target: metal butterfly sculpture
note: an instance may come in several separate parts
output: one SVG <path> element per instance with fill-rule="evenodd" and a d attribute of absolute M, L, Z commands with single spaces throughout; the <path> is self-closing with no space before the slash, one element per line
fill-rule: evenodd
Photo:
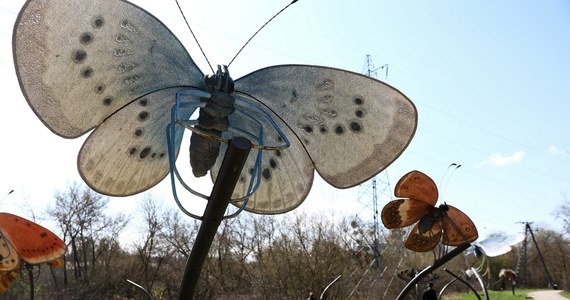
<path fill-rule="evenodd" d="M 406 227 L 415 223 L 405 243 L 405 247 L 416 252 L 425 252 L 434 249 L 441 240 L 444 245 L 458 246 L 467 242 L 474 242 L 478 236 L 477 229 L 469 217 L 458 209 L 445 203 L 435 208 L 438 198 L 438 190 L 433 180 L 425 174 L 419 171 L 411 171 L 403 176 L 396 185 L 394 193 L 396 197 L 403 198 L 390 201 L 384 207 L 381 214 L 383 224 L 389 229 Z"/>
<path fill-rule="evenodd" d="M 0 292 L 6 291 L 18 273 L 22 262 L 31 265 L 35 265 L 43 263 L 47 263 L 54 266 L 61 266 L 61 259 L 66 250 L 66 246 L 62 240 L 49 230 L 36 223 L 15 215 L 7 213 L 0 213 Z"/>
<path fill-rule="evenodd" d="M 113 196 L 126 196 L 143 192 L 160 182 L 171 170 L 178 154 L 185 128 L 192 130 L 190 159 L 195 176 L 203 176 L 209 169 L 213 181 L 217 176 L 227 142 L 232 136 L 243 135 L 254 140 L 254 148 L 261 149 L 250 154 L 234 192 L 234 205 L 245 205 L 245 209 L 257 213 L 284 213 L 302 204 L 311 189 L 315 169 L 327 183 L 339 188 L 352 187 L 372 177 L 392 163 L 408 145 L 416 130 L 417 112 L 412 102 L 398 90 L 378 80 L 348 71 L 326 67 L 301 65 L 283 65 L 264 68 L 233 81 L 226 68 L 219 68 L 216 74 L 205 77 L 179 41 L 167 27 L 148 12 L 126 1 L 112 0 L 96 1 L 74 0 L 28 0 L 18 16 L 13 35 L 13 47 L 16 70 L 23 94 L 36 115 L 54 133 L 67 138 L 76 138 L 92 130 L 79 152 L 78 169 L 84 181 L 97 192 Z M 200 111 L 198 120 L 189 120 L 198 107 Z"/>
<path fill-rule="evenodd" d="M 524 234 L 519 234 L 513 235 L 500 235 L 489 237 L 480 241 L 476 241 L 472 243 L 472 247 L 467 251 L 466 250 L 466 255 L 473 254 L 478 257 L 484 256 L 493 257 L 499 256 L 507 253 L 511 251 L 513 246 L 517 245 L 525 239 Z"/>

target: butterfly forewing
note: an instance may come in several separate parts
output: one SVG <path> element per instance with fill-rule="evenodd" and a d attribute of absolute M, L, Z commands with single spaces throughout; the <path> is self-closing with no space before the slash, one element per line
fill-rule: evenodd
<path fill-rule="evenodd" d="M 397 199 L 391 201 L 384 206 L 381 213 L 382 222 L 387 229 L 405 227 L 413 224 L 418 221 L 430 211 L 434 207 L 425 202 L 413 199 Z"/>
<path fill-rule="evenodd" d="M 55 0 L 39 1 L 29 0 L 21 11 L 14 29 L 13 45 L 15 66 L 22 90 L 29 104 L 41 120 L 54 132 L 65 137 L 76 137 L 97 126 L 106 118 L 132 101 L 148 93 L 170 87 L 186 85 L 196 86 L 204 77 L 181 44 L 166 26 L 147 12 L 127 2 L 113 0 L 95 1 L 71 0 Z"/>
<path fill-rule="evenodd" d="M 438 196 L 438 192 L 437 187 L 434 182 L 430 177 L 423 173 L 419 171 L 411 171 L 403 176 L 396 185 L 395 190 L 395 196 L 405 198 L 409 198 L 423 201 L 434 207 L 437 202 Z"/>
<path fill-rule="evenodd" d="M 40 225 L 21 217 L 7 213 L 0 213 L 0 229 L 6 237 L 21 258 L 26 262 L 30 264 L 36 264 L 48 262 L 58 259 L 65 253 L 66 247 L 62 240 L 53 233 Z"/>
<path fill-rule="evenodd" d="M 441 239 L 442 235 L 442 228 L 440 222 L 436 222 L 432 225 L 431 229 L 421 234 L 419 228 L 419 223 L 416 224 L 412 229 L 405 243 L 405 247 L 413 251 L 418 252 L 426 252 L 431 250 L 435 248 Z"/>
<path fill-rule="evenodd" d="M 450 205 L 447 205 L 449 209 L 446 213 L 447 217 L 444 216 L 441 221 L 443 228 L 444 232 L 442 242 L 444 244 L 454 246 L 458 246 L 462 244 L 467 242 L 471 242 L 475 241 L 478 237 L 478 233 L 476 227 L 469 217 L 464 213 L 458 209 Z"/>
<path fill-rule="evenodd" d="M 131 103 L 104 121 L 86 140 L 79 154 L 78 165 L 81 176 L 88 185 L 96 191 L 107 195 L 120 196 L 126 196 L 138 193 L 152 187 L 161 181 L 169 172 L 169 165 L 167 135 L 167 126 L 171 119 L 171 108 L 175 101 L 174 95 L 178 89 L 174 88 L 159 91 L 142 97 Z M 182 127 L 178 127 L 177 140 L 173 142 L 178 150 L 183 134 Z M 190 115 L 193 110 L 187 110 L 183 112 Z"/>
<path fill-rule="evenodd" d="M 236 90 L 253 96 L 280 117 L 293 132 L 298 140 L 288 137 L 294 143 L 301 141 L 320 176 L 331 185 L 341 188 L 352 187 L 374 176 L 393 162 L 408 145 L 415 132 L 417 119 L 417 112 L 412 102 L 396 89 L 377 80 L 363 75 L 333 68 L 301 65 L 285 65 L 265 68 L 238 79 L 235 83 Z"/>

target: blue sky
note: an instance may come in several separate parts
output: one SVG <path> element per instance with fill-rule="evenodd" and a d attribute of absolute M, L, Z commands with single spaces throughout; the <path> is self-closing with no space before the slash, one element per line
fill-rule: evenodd
<path fill-rule="evenodd" d="M 364 71 L 366 55 L 370 55 L 376 68 L 388 64 L 387 78 L 384 69 L 378 70 L 378 77 L 406 94 L 416 105 L 419 117 L 418 130 L 408 149 L 386 170 L 392 189 L 397 180 L 408 171 L 419 170 L 429 175 L 439 184 L 449 164 L 457 163 L 462 165 L 440 189 L 444 200 L 470 215 L 482 235 L 498 231 L 513 233 L 524 229 L 519 220 L 558 230 L 562 222 L 554 218 L 553 211 L 568 197 L 570 186 L 570 119 L 567 115 L 570 111 L 570 3 L 566 1 L 453 1 L 299 0 L 261 32 L 229 67 L 233 77 L 237 78 L 266 66 L 293 63 L 329 66 L 359 72 Z M 11 35 L 16 15 L 24 1 L 14 0 L 0 3 L 0 71 L 4 104 L 0 114 L 0 139 L 4 142 L 0 159 L 0 197 L 12 189 L 14 193 L 0 202 L 0 209 L 30 217 L 30 206 L 39 214 L 57 191 L 80 179 L 74 163 L 83 139 L 67 140 L 54 135 L 36 118 L 21 94 L 12 64 Z M 181 1 L 181 5 L 212 64 L 227 64 L 253 32 L 288 1 L 245 0 L 241 1 Z M 358 188 L 340 191 L 318 181 L 300 210 L 314 211 L 322 208 L 366 215 L 368 210 L 358 198 Z M 174 1 L 142 1 L 134 1 L 162 20 L 181 40 L 204 73 L 211 73 L 183 23 Z M 173 205 L 167 181 L 150 191 L 156 196 L 163 198 L 166 205 Z M 137 205 L 138 197 L 112 199 L 112 208 L 129 210 L 128 206 Z M 379 202 L 382 207 L 391 197 L 383 193 Z"/>

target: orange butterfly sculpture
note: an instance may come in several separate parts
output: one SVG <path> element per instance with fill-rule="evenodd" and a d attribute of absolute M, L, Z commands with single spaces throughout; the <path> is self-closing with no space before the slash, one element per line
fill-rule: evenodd
<path fill-rule="evenodd" d="M 469 217 L 458 209 L 445 203 L 435 208 L 438 198 L 438 190 L 433 180 L 425 174 L 419 171 L 411 171 L 402 177 L 395 186 L 395 196 L 402 199 L 393 200 L 386 204 L 381 213 L 382 221 L 386 228 L 402 228 L 416 223 L 405 243 L 405 247 L 416 252 L 425 252 L 434 249 L 441 240 L 444 245 L 458 246 L 466 242 L 474 242 L 478 237 L 477 229 Z"/>
<path fill-rule="evenodd" d="M 16 276 L 22 261 L 28 264 L 33 265 L 43 263 L 47 263 L 54 266 L 62 266 L 62 257 L 66 250 L 65 243 L 53 233 L 47 229 L 36 223 L 15 215 L 7 213 L 0 213 L 0 292 L 6 291 Z"/>

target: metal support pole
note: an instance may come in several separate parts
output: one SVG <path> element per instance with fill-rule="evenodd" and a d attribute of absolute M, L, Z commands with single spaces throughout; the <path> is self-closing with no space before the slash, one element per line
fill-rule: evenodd
<path fill-rule="evenodd" d="M 216 181 L 214 185 L 203 216 L 201 225 L 191 252 L 187 262 L 178 299 L 193 299 L 195 291 L 203 265 L 206 259 L 217 230 L 220 225 L 234 189 L 251 148 L 251 143 L 248 139 L 241 137 L 235 137 L 230 141 Z"/>
<path fill-rule="evenodd" d="M 410 289 L 416 285 L 421 279 L 453 258 L 458 255 L 472 245 L 469 243 L 464 243 L 440 258 L 434 261 L 433 265 L 429 266 L 423 270 L 412 279 L 404 288 L 400 293 L 396 299 L 401 300 L 406 296 Z"/>

